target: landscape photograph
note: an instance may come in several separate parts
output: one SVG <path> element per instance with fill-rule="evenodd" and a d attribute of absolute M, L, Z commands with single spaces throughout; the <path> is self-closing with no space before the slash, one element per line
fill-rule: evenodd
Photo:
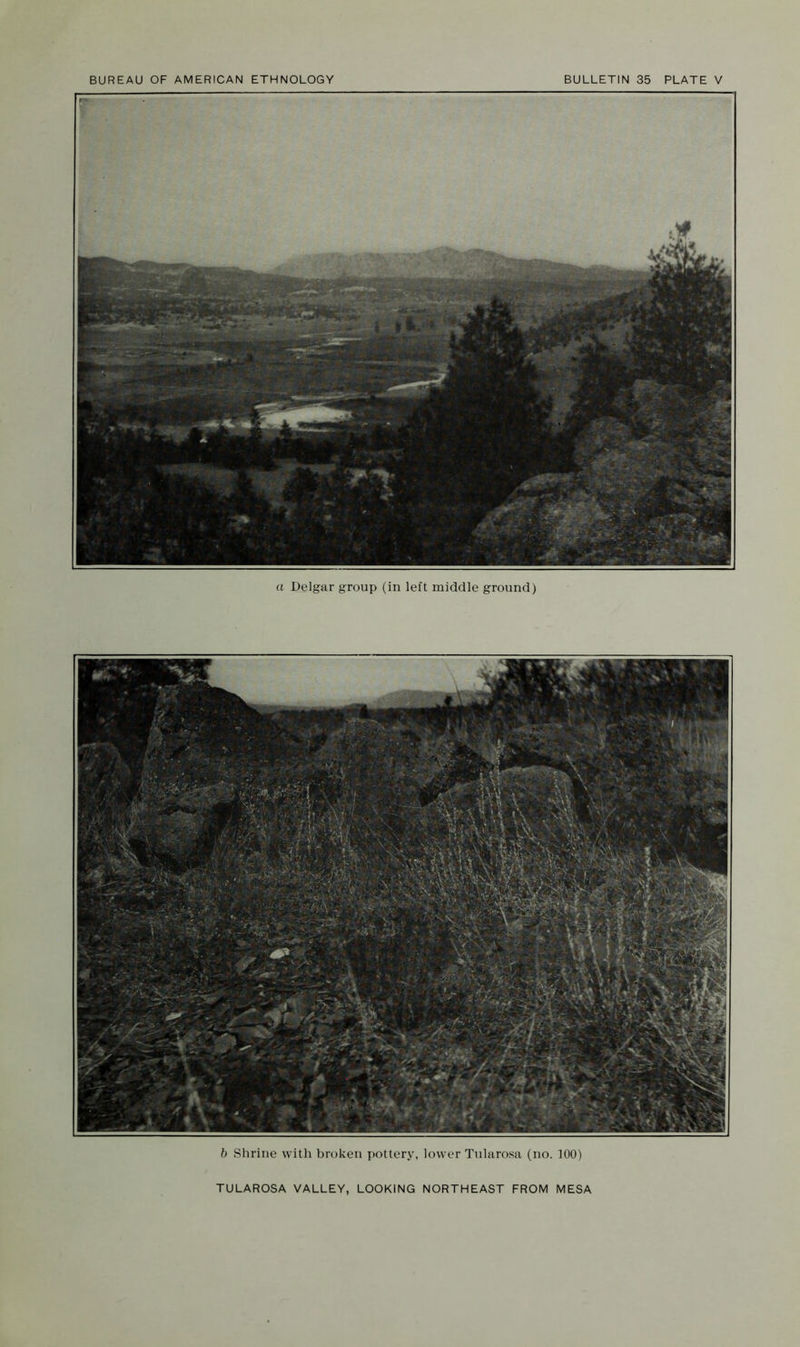
<path fill-rule="evenodd" d="M 75 563 L 79 566 L 729 567 L 732 563 L 733 97 L 704 94 L 96 94 L 76 98 L 75 341 Z"/>
<path fill-rule="evenodd" d="M 729 935 L 730 663 L 726 657 L 229 656 L 84 656 L 75 661 L 75 1128 L 77 1133 L 503 1134 L 513 1139 L 530 1134 L 722 1135 L 727 1129 Z"/>

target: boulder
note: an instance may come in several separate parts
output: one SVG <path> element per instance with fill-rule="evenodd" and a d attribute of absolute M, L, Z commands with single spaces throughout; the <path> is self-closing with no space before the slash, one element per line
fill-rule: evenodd
<path fill-rule="evenodd" d="M 591 461 L 598 453 L 612 449 L 622 449 L 633 440 L 632 428 L 617 418 L 603 416 L 594 420 L 577 435 L 574 446 L 573 459 L 576 465 L 583 466 Z"/>
<path fill-rule="evenodd" d="M 341 801 L 351 828 L 351 835 L 362 841 L 381 838 L 403 840 L 412 833 L 420 816 L 419 788 L 414 776 L 417 756 L 415 744 L 408 736 L 386 728 L 374 720 L 357 718 L 347 721 L 344 726 L 330 734 L 315 756 L 315 763 L 330 770 L 336 769 L 341 782 Z"/>
<path fill-rule="evenodd" d="M 508 499 L 484 517 L 473 532 L 470 559 L 475 565 L 531 565 L 540 558 L 544 543 L 544 536 L 540 524 L 540 517 L 545 506 L 557 503 L 568 497 L 576 479 L 573 473 L 558 474 L 550 473 L 530 478 L 523 482 Z"/>
<path fill-rule="evenodd" d="M 590 814 L 590 799 L 587 785 L 598 750 L 593 736 L 585 730 L 557 723 L 528 728 L 519 728 L 512 731 L 503 745 L 500 762 L 502 768 L 541 766 L 553 768 L 565 773 L 571 781 L 578 815 L 583 820 Z"/>
<path fill-rule="evenodd" d="M 657 482 L 678 478 L 684 465 L 679 451 L 658 439 L 638 441 L 630 440 L 622 447 L 611 446 L 596 454 L 583 470 L 581 480 L 586 492 L 623 525 L 628 525 L 634 516 L 641 516 L 645 500 Z"/>
<path fill-rule="evenodd" d="M 628 404 L 628 418 L 637 436 L 653 436 L 671 442 L 685 439 L 702 410 L 703 396 L 679 385 L 662 385 L 653 380 L 639 379 L 633 383 Z"/>
<path fill-rule="evenodd" d="M 721 381 L 711 389 L 700 406 L 690 438 L 692 458 L 699 472 L 730 480 L 732 406 L 731 401 L 731 385 Z"/>
<path fill-rule="evenodd" d="M 147 806 L 171 799 L 177 795 L 204 786 L 226 784 L 241 790 L 249 785 L 258 786 L 278 765 L 305 757 L 305 749 L 268 716 L 260 714 L 235 695 L 220 688 L 198 682 L 164 687 L 159 691 L 144 758 L 140 788 L 141 801 Z"/>
<path fill-rule="evenodd" d="M 238 799 L 236 789 L 223 783 L 194 788 L 140 809 L 136 820 L 129 829 L 128 840 L 138 859 L 145 864 L 155 859 L 178 872 L 202 863 L 208 856 L 225 825 L 235 816 Z"/>
<path fill-rule="evenodd" d="M 576 474 L 543 474 L 523 482 L 511 497 L 485 516 L 472 534 L 471 559 L 475 565 L 529 565 L 537 563 L 553 564 L 596 543 L 597 539 L 609 535 L 613 522 L 609 513 L 598 500 L 576 484 Z"/>
<path fill-rule="evenodd" d="M 543 508 L 537 526 L 549 541 L 541 561 L 547 565 L 568 562 L 598 547 L 605 549 L 612 544 L 617 529 L 613 516 L 599 499 L 581 487 L 577 487 L 571 495 L 546 502 Z"/>
<path fill-rule="evenodd" d="M 569 764 L 576 766 L 594 755 L 597 747 L 596 734 L 583 726 L 574 726 L 558 721 L 551 721 L 525 727 L 519 726 L 511 730 L 504 741 L 502 766 L 516 766 L 535 765 L 539 754 L 558 761 L 556 765 Z"/>
<path fill-rule="evenodd" d="M 728 794 L 726 782 L 704 771 L 696 770 L 686 774 L 685 783 L 686 804 L 676 815 L 673 840 L 676 849 L 695 865 L 707 870 L 722 874 L 727 873 L 728 829 Z"/>
<path fill-rule="evenodd" d="M 462 742 L 449 739 L 437 745 L 435 769 L 427 775 L 419 790 L 420 803 L 425 806 L 457 784 L 474 780 L 491 769 L 491 764 L 480 754 Z"/>
<path fill-rule="evenodd" d="M 697 514 L 684 512 L 661 516 L 643 521 L 633 541 L 635 546 L 624 555 L 620 555 L 616 564 L 637 564 L 653 566 L 726 566 L 730 559 L 729 523 L 723 528 L 707 528 L 701 525 L 701 519 L 705 519 L 705 511 L 699 520 Z"/>
<path fill-rule="evenodd" d="M 435 834 L 442 836 L 453 822 L 463 819 L 475 823 L 482 833 L 491 834 L 501 828 L 506 836 L 540 842 L 553 842 L 568 837 L 577 825 L 577 814 L 572 782 L 566 773 L 549 766 L 511 767 L 473 781 L 459 783 L 441 795 L 425 811 Z"/>

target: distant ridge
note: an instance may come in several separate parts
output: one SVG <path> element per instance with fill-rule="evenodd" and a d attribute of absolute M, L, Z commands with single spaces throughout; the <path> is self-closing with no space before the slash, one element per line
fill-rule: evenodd
<path fill-rule="evenodd" d="M 443 706 L 447 695 L 451 696 L 453 705 L 458 705 L 459 701 L 466 705 L 485 699 L 483 693 L 479 689 L 467 688 L 460 691 L 458 695 L 441 690 L 398 689 L 374 698 L 322 701 L 316 702 L 274 703 L 252 702 L 252 706 L 262 714 L 270 714 L 288 710 L 315 710 L 332 709 L 355 713 L 364 705 L 373 710 L 408 709 Z"/>
<path fill-rule="evenodd" d="M 372 699 L 366 704 L 375 709 L 410 708 L 420 708 L 443 705 L 447 692 L 432 690 L 400 689 Z M 464 700 L 469 700 L 469 694 L 465 694 Z"/>
<path fill-rule="evenodd" d="M 449 247 L 441 247 L 418 252 L 393 252 L 321 253 L 296 256 L 274 269 L 274 274 L 316 280 L 370 279 L 383 278 L 479 280 L 497 280 L 547 284 L 577 285 L 590 280 L 617 281 L 622 285 L 636 284 L 645 275 L 644 270 L 620 269 L 603 266 L 582 267 L 574 264 L 538 259 L 519 259 L 480 249 L 459 250 Z"/>
<path fill-rule="evenodd" d="M 294 257 L 269 271 L 256 271 L 230 266 L 213 266 L 183 262 L 154 262 L 144 258 L 130 263 L 106 256 L 78 257 L 80 291 L 85 292 L 113 289 L 124 292 L 140 291 L 144 287 L 176 292 L 183 286 L 205 285 L 210 293 L 228 294 L 267 290 L 288 293 L 301 281 L 357 282 L 387 280 L 426 280 L 539 285 L 569 288 L 597 287 L 609 293 L 640 285 L 646 277 L 645 271 L 598 266 L 587 267 L 539 259 L 519 259 L 480 249 L 462 250 L 444 247 L 419 252 L 361 253 L 321 253 Z"/>

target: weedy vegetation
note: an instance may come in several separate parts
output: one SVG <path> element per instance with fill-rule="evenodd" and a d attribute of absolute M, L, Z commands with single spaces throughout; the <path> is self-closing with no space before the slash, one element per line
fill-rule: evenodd
<path fill-rule="evenodd" d="M 727 725 L 699 715 L 635 717 L 627 739 L 616 743 L 610 718 L 598 714 L 574 727 L 598 750 L 578 763 L 593 801 L 592 813 L 579 820 L 566 807 L 547 832 L 503 801 L 496 766 L 477 783 L 475 809 L 459 812 L 441 801 L 417 810 L 390 787 L 356 801 L 335 765 L 293 776 L 276 770 L 273 782 L 243 795 L 239 819 L 223 832 L 207 862 L 180 875 L 137 861 L 124 840 L 131 808 L 110 817 L 101 800 L 80 802 L 77 853 L 78 1130 L 90 1131 L 518 1133 L 575 1132 L 718 1132 L 726 1126 L 727 880 L 687 862 L 687 797 L 700 770 L 727 778 Z M 501 756 L 518 710 L 490 722 L 480 707 L 454 710 L 448 727 L 416 720 L 417 752 L 433 751 L 448 734 Z"/>

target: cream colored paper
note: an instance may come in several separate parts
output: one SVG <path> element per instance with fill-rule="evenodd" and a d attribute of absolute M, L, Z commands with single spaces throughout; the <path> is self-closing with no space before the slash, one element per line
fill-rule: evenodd
<path fill-rule="evenodd" d="M 3 1340 L 11 1347 L 184 1347 L 336 1344 L 617 1347 L 741 1347 L 794 1340 L 792 1123 L 795 1104 L 791 953 L 797 937 L 791 802 L 798 783 L 794 642 L 797 381 L 793 365 L 797 23 L 788 6 L 756 3 L 576 6 L 563 14 L 516 4 L 381 5 L 154 3 L 10 4 L 0 19 L 5 57 L 3 147 L 5 317 L 0 336 L 6 512 L 2 539 L 5 694 L 2 722 L 4 963 Z M 219 1197 L 215 1184 L 228 1179 L 215 1138 L 72 1136 L 72 655 L 76 653 L 341 652 L 733 655 L 733 903 L 730 1137 L 584 1139 L 581 1175 L 593 1194 L 557 1203 L 443 1200 Z M 722 73 L 738 104 L 737 567 L 732 573 L 540 572 L 535 600 L 399 597 L 390 607 L 349 597 L 324 612 L 311 596 L 279 597 L 269 572 L 71 571 L 72 203 L 73 93 L 90 91 L 91 72 L 331 71 L 336 89 L 563 89 L 564 72 L 650 72 L 658 90 L 665 74 Z M 441 1178 L 491 1182 L 501 1171 L 478 1163 L 443 1167 Z M 340 1182 L 342 1165 L 319 1163 L 304 1172 L 309 1182 Z M 400 1165 L 380 1164 L 382 1182 L 404 1177 Z"/>

